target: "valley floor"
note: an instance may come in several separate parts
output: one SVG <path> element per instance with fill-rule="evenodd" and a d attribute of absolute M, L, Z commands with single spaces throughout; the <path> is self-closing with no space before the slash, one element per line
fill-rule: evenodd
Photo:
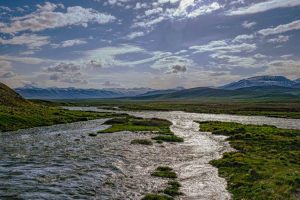
<path fill-rule="evenodd" d="M 66 104 L 76 106 L 96 106 L 101 108 L 105 108 L 112 109 L 119 108 L 120 110 L 137 111 L 145 111 L 149 110 L 162 111 L 182 111 L 194 113 L 203 113 L 224 114 L 247 115 L 251 116 L 252 115 L 258 116 L 258 115 L 271 117 L 290 118 L 300 119 L 300 101 L 288 102 L 281 101 L 273 102 L 253 102 L 253 100 L 248 102 L 242 101 L 221 101 L 217 99 L 205 102 L 201 101 L 134 101 L 121 100 L 111 99 L 103 100 L 91 99 L 86 100 L 77 100 L 69 101 L 71 100 L 55 102 L 59 105 L 62 104 Z"/>
<path fill-rule="evenodd" d="M 41 111 L 30 111 L 2 110 L 2 119 L 9 119 L 11 126 L 6 125 L 4 130 L 11 128 L 24 128 L 24 124 L 33 120 L 28 126 L 43 125 L 62 122 L 67 123 L 67 119 L 77 121 L 86 121 L 52 126 L 21 130 L 14 132 L 5 132 L 0 134 L 0 177 L 4 180 L 0 185 L 0 198 L 27 198 L 34 199 L 58 197 L 64 198 L 95 199 L 157 199 L 163 200 L 174 199 L 198 200 L 231 199 L 292 199 L 298 199 L 300 174 L 299 151 L 300 120 L 294 119 L 273 118 L 258 116 L 247 116 L 189 113 L 178 111 L 149 111 L 145 112 L 129 111 L 117 111 L 113 114 L 94 107 L 70 107 L 66 110 L 48 107 Z M 153 176 L 154 171 L 160 169 L 170 169 L 171 176 L 160 172 L 160 177 Z M 17 126 L 12 126 L 14 121 L 21 123 Z M 28 114 L 37 112 L 32 119 Z M 96 118 L 105 118 L 96 120 L 87 121 Z M 27 120 L 19 120 L 20 116 Z M 40 112 L 49 117 L 43 117 Z"/>

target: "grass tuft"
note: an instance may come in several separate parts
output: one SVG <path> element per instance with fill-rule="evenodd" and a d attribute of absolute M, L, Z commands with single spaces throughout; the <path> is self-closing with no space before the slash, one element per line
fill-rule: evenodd
<path fill-rule="evenodd" d="M 159 166 L 151 175 L 153 176 L 167 178 L 173 178 L 171 179 L 177 178 L 177 176 L 175 172 L 174 172 L 172 168 L 165 166 Z"/>
<path fill-rule="evenodd" d="M 176 196 L 182 195 L 181 191 L 180 193 L 179 190 L 181 186 L 181 184 L 177 181 L 169 181 L 168 184 L 167 188 L 164 191 L 165 194 L 175 197 Z"/>
<path fill-rule="evenodd" d="M 184 139 L 175 135 L 161 135 L 154 137 L 151 139 L 159 141 L 172 142 L 184 142 Z"/>

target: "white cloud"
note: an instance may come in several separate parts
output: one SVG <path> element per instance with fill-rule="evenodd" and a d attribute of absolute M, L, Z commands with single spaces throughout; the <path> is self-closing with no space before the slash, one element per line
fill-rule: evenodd
<path fill-rule="evenodd" d="M 166 69 L 168 74 L 169 73 L 171 72 L 174 73 L 183 72 L 187 70 L 188 67 L 193 66 L 195 65 L 194 61 L 190 59 L 186 58 L 182 56 L 177 56 L 170 54 L 169 55 L 165 55 L 160 58 L 157 59 L 151 66 L 152 68 L 157 69 Z M 181 67 L 178 67 L 179 66 Z"/>
<path fill-rule="evenodd" d="M 143 3 L 137 2 L 135 8 L 133 9 L 137 9 L 138 11 L 138 9 L 147 8 L 148 7 L 147 3 Z"/>
<path fill-rule="evenodd" d="M 194 18 L 199 16 L 208 14 L 214 11 L 218 10 L 223 7 L 223 6 L 218 3 L 219 2 L 214 2 L 210 4 L 203 4 L 203 2 L 202 1 L 186 0 L 182 0 L 180 3 L 178 8 L 176 9 L 168 9 L 167 12 L 167 17 L 172 19 L 177 18 Z"/>
<path fill-rule="evenodd" d="M 241 67 L 248 68 L 261 67 L 260 65 L 258 66 L 255 59 L 251 57 L 247 57 L 239 56 L 228 55 L 220 54 L 216 53 L 211 55 L 212 58 L 216 58 L 223 61 L 223 66 L 225 62 L 226 64 L 227 62 L 226 67 L 232 68 L 233 67 Z"/>
<path fill-rule="evenodd" d="M 41 36 L 34 34 L 22 34 L 24 35 L 16 36 L 15 36 L 10 39 L 5 40 L 0 38 L 0 44 L 13 45 L 25 45 L 30 49 L 36 49 L 42 46 L 49 44 L 49 37 L 47 36 Z"/>
<path fill-rule="evenodd" d="M 144 36 L 146 34 L 144 32 L 138 31 L 137 32 L 133 32 L 127 35 L 127 38 L 131 40 L 131 39 L 135 39 L 135 38 Z"/>
<path fill-rule="evenodd" d="M 239 35 L 235 37 L 232 41 L 232 42 L 236 43 L 240 43 L 244 42 L 248 40 L 252 40 L 254 37 L 254 35 Z"/>
<path fill-rule="evenodd" d="M 251 22 L 245 21 L 242 23 L 242 27 L 247 28 L 245 29 L 249 29 L 255 26 L 256 24 L 256 22 Z"/>
<path fill-rule="evenodd" d="M 156 8 L 150 10 L 146 10 L 145 12 L 145 15 L 148 16 L 161 13 L 162 11 L 163 13 L 163 9 L 160 7 Z"/>
<path fill-rule="evenodd" d="M 267 41 L 270 43 L 284 43 L 288 41 L 289 41 L 289 36 L 279 35 L 278 37 L 269 39 Z"/>
<path fill-rule="evenodd" d="M 256 48 L 256 44 L 240 43 L 242 44 L 230 44 L 224 40 L 219 40 L 217 41 L 213 41 L 205 45 L 193 46 L 192 46 L 188 49 L 194 50 L 194 53 L 215 52 L 222 53 L 224 54 L 227 53 L 234 53 L 247 52 L 251 52 L 255 50 Z"/>
<path fill-rule="evenodd" d="M 280 25 L 274 28 L 271 28 L 263 29 L 257 32 L 260 34 L 264 36 L 272 35 L 277 34 L 279 34 L 295 30 L 299 30 L 300 28 L 300 20 L 297 20 L 290 23 L 281 25 Z"/>
<path fill-rule="evenodd" d="M 208 5 L 204 5 L 200 7 L 195 9 L 191 12 L 189 12 L 186 16 L 189 18 L 194 18 L 199 16 L 202 15 L 208 14 L 214 11 L 218 10 L 223 7 L 219 4 L 220 3 L 214 2 L 213 3 Z"/>
<path fill-rule="evenodd" d="M 80 66 L 73 63 L 65 63 L 64 62 L 57 64 L 57 65 L 46 68 L 44 70 L 47 74 L 49 76 L 49 80 L 56 82 L 68 83 L 71 84 L 76 83 L 76 84 L 80 83 L 82 84 L 86 84 L 88 83 L 85 76 L 81 73 L 81 68 Z"/>
<path fill-rule="evenodd" d="M 85 53 L 87 57 L 85 59 L 89 64 L 92 61 L 98 65 L 105 68 L 108 67 L 121 66 L 125 66 L 130 67 L 137 63 L 133 62 L 135 61 L 127 61 L 118 59 L 117 56 L 132 53 L 143 53 L 147 52 L 143 49 L 137 46 L 131 45 L 122 45 L 118 46 L 114 46 L 101 48 L 84 52 Z"/>
<path fill-rule="evenodd" d="M 147 28 L 152 27 L 152 26 L 161 22 L 166 18 L 163 17 L 159 17 L 154 19 L 138 22 L 134 23 L 132 27 L 140 27 Z"/>
<path fill-rule="evenodd" d="M 12 56 L 6 55 L 2 55 L 4 56 L 0 56 L 0 60 L 4 60 L 7 61 L 23 63 L 28 64 L 37 65 L 35 64 L 50 63 L 54 61 L 48 59 L 44 59 L 33 57 L 27 57 L 29 56 L 24 57 Z"/>
<path fill-rule="evenodd" d="M 268 68 L 266 72 L 267 74 L 276 75 L 284 75 L 289 77 L 290 78 L 299 78 L 300 76 L 300 61 L 298 60 L 289 60 L 285 59 L 283 60 L 275 60 L 268 63 Z"/>
<path fill-rule="evenodd" d="M 242 7 L 232 10 L 229 11 L 225 14 L 230 15 L 240 15 L 253 14 L 270 10 L 278 8 L 284 8 L 289 7 L 300 6 L 300 1 L 298 0 L 269 0 L 262 2 L 258 3 L 254 3 L 249 6 L 245 7 Z"/>
<path fill-rule="evenodd" d="M 49 29 L 67 26 L 76 25 L 80 25 L 86 27 L 88 23 L 94 23 L 103 24 L 111 22 L 117 18 L 109 14 L 101 13 L 91 8 L 85 8 L 78 6 L 68 7 L 65 12 L 54 12 L 58 7 L 62 7 L 61 4 L 55 4 L 46 2 L 45 5 L 39 5 L 36 11 L 30 14 L 20 17 L 15 17 L 11 19 L 11 24 L 0 27 L 0 32 L 9 33 L 17 33 L 17 32 L 29 30 L 34 32 Z"/>
<path fill-rule="evenodd" d="M 54 47 L 52 48 L 62 48 L 69 47 L 77 45 L 85 44 L 88 43 L 84 40 L 80 39 L 75 39 L 71 40 L 68 40 L 60 42 L 62 43 L 56 44 L 54 44 L 50 45 Z"/>

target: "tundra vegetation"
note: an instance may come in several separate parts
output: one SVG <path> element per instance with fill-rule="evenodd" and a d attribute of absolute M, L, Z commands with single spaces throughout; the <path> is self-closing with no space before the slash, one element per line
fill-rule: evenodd
<path fill-rule="evenodd" d="M 294 200 L 299 199 L 300 185 L 300 130 L 279 129 L 273 126 L 263 125 L 245 125 L 236 123 L 220 122 L 200 122 L 200 127 L 201 131 L 208 131 L 218 135 L 226 135 L 231 146 L 238 151 L 225 153 L 222 159 L 211 161 L 211 164 L 219 169 L 219 175 L 227 180 L 229 190 L 232 194 L 234 199 L 243 199 L 256 200 L 260 199 L 267 200 L 274 200 L 272 199 L 283 200 L 287 199 Z"/>
<path fill-rule="evenodd" d="M 139 132 L 150 132 L 154 134 L 157 134 L 159 136 L 152 137 L 152 139 L 161 142 L 161 141 L 170 142 L 183 142 L 183 138 L 176 136 L 170 129 L 171 124 L 170 122 L 166 120 L 153 118 L 149 119 L 145 119 L 143 118 L 126 115 L 127 116 L 116 117 L 105 122 L 106 125 L 112 125 L 108 129 L 102 130 L 97 133 L 111 133 L 124 131 Z M 135 144 L 149 144 L 149 141 L 141 140 L 133 140 L 132 143 Z"/>

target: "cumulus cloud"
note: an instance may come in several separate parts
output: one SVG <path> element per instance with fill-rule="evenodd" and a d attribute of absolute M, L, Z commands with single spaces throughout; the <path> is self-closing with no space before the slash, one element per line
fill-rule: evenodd
<path fill-rule="evenodd" d="M 249 29 L 255 26 L 256 24 L 256 22 L 251 22 L 245 21 L 242 23 L 242 27 L 247 28 L 245 29 Z"/>
<path fill-rule="evenodd" d="M 224 7 L 219 2 L 206 3 L 202 1 L 186 0 L 162 0 L 157 2 L 153 3 L 153 8 L 146 10 L 144 15 L 138 16 L 132 26 L 133 28 L 140 27 L 147 28 L 147 29 L 151 28 L 157 24 L 162 22 L 166 20 L 175 20 L 188 19 L 195 18 L 200 16 L 209 14 Z M 178 7 L 170 7 L 164 8 L 165 4 L 169 3 L 173 5 L 179 1 Z M 148 3 L 144 5 L 140 3 L 136 3 L 139 5 L 139 9 L 149 7 Z"/>
<path fill-rule="evenodd" d="M 236 9 L 228 11 L 226 14 L 229 15 L 240 15 L 253 14 L 263 12 L 274 9 L 279 8 L 285 8 L 289 7 L 300 6 L 300 1 L 298 0 L 267 0 L 267 1 L 256 3 L 251 4 L 250 6 L 244 7 L 240 7 Z"/>
<path fill-rule="evenodd" d="M 146 17 L 147 16 L 155 14 L 159 14 L 159 13 L 163 12 L 163 9 L 160 7 L 156 8 L 150 10 L 146 10 L 145 13 Z"/>
<path fill-rule="evenodd" d="M 60 42 L 62 43 L 56 44 L 55 44 L 50 45 L 54 48 L 62 48 L 74 46 L 88 43 L 84 40 L 80 39 L 74 39 L 72 40 L 68 40 Z"/>
<path fill-rule="evenodd" d="M 67 83 L 77 83 L 86 84 L 88 83 L 85 76 L 83 75 L 81 71 L 81 67 L 73 63 L 66 63 L 62 62 L 54 66 L 51 66 L 44 69 L 44 71 L 48 74 L 49 78 L 49 80 L 58 82 Z"/>
<path fill-rule="evenodd" d="M 186 14 L 187 17 L 190 18 L 194 18 L 199 16 L 202 15 L 208 14 L 213 12 L 214 11 L 218 10 L 223 7 L 217 2 L 214 2 L 208 5 L 205 5 L 201 6 Z"/>
<path fill-rule="evenodd" d="M 174 55 L 170 53 L 171 54 L 165 55 L 161 55 L 161 57 L 156 59 L 154 63 L 151 66 L 152 68 L 157 69 L 163 69 L 168 71 L 165 73 L 175 73 L 184 72 L 186 71 L 188 66 L 193 66 L 195 65 L 194 61 L 188 58 L 181 56 Z"/>
<path fill-rule="evenodd" d="M 281 25 L 280 25 L 274 28 L 271 28 L 263 29 L 257 32 L 260 34 L 264 36 L 272 35 L 277 34 L 279 34 L 295 30 L 299 30 L 300 28 L 300 20 L 297 20 L 290 23 Z"/>
<path fill-rule="evenodd" d="M 15 17 L 11 19 L 11 23 L 1 27 L 0 32 L 9 33 L 17 33 L 17 32 L 29 30 L 34 32 L 39 31 L 61 27 L 75 25 L 80 25 L 86 27 L 90 23 L 94 23 L 103 24 L 111 22 L 117 18 L 109 14 L 99 12 L 91 8 L 84 8 L 80 6 L 67 7 L 66 12 L 62 12 L 54 11 L 59 7 L 63 8 L 63 4 L 55 4 L 47 2 L 43 5 L 38 5 L 38 9 L 34 12 L 30 14 L 20 17 Z"/>
<path fill-rule="evenodd" d="M 42 46 L 49 44 L 49 37 L 47 36 L 41 36 L 34 34 L 23 34 L 19 36 L 15 36 L 10 39 L 3 40 L 5 39 L 0 38 L 0 44 L 11 45 L 25 45 L 30 49 L 36 49 Z"/>

